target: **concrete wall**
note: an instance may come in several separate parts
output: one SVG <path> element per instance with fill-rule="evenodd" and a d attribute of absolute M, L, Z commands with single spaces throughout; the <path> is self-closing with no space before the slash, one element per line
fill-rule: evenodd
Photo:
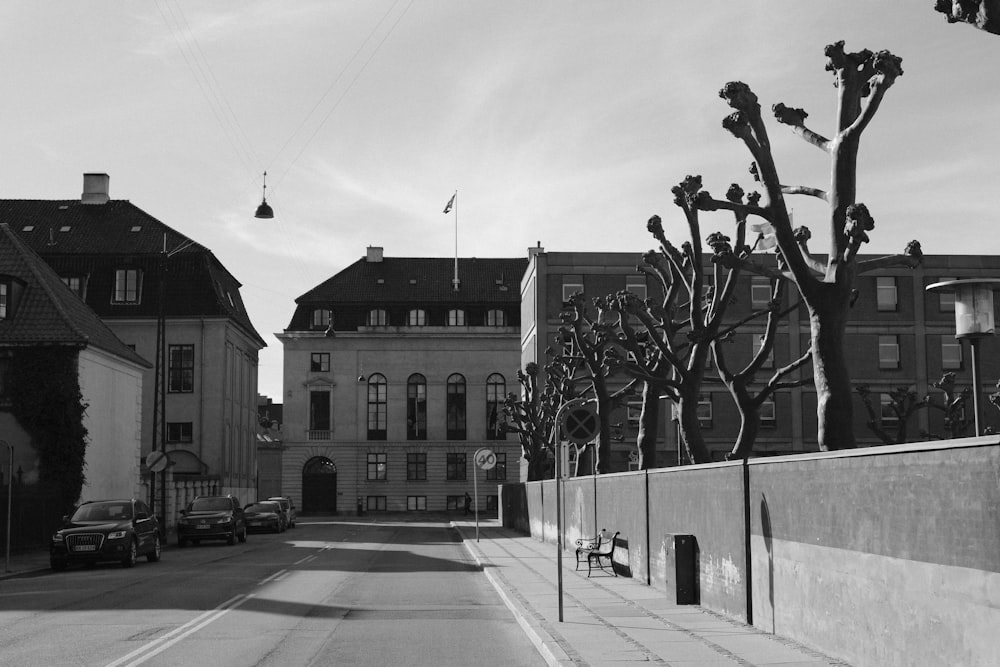
<path fill-rule="evenodd" d="M 602 528 L 620 532 L 629 544 L 629 561 L 633 576 L 655 587 L 666 586 L 666 533 L 690 533 L 697 539 L 700 603 L 705 607 L 794 640 L 855 665 L 993 665 L 1000 650 L 1000 498 L 1000 440 L 993 436 L 943 442 L 868 448 L 854 451 L 755 459 L 750 461 L 571 479 L 564 486 L 563 530 L 568 551 L 572 552 L 572 540 Z M 525 493 L 532 536 L 556 542 L 555 482 L 528 482 Z"/>

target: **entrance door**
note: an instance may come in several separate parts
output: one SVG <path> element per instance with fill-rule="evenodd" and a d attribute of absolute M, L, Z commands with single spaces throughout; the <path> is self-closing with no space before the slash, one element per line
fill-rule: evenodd
<path fill-rule="evenodd" d="M 302 512 L 312 514 L 337 514 L 337 472 L 336 465 L 329 459 L 325 457 L 314 457 L 306 462 L 302 475 Z"/>

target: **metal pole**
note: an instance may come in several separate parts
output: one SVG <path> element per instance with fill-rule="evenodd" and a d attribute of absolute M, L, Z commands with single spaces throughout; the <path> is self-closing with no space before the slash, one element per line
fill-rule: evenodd
<path fill-rule="evenodd" d="M 476 541 L 479 542 L 479 527 L 478 504 L 478 484 L 477 486 L 478 475 L 477 471 L 479 467 L 474 463 L 473 469 L 474 485 L 475 520 L 476 524 Z"/>
<path fill-rule="evenodd" d="M 5 567 L 5 572 L 10 572 L 10 541 L 12 529 L 11 520 L 12 491 L 13 481 L 13 446 L 4 440 L 0 440 L 0 442 L 8 448 L 9 452 L 8 484 L 7 505 L 6 530 Z"/>
<path fill-rule="evenodd" d="M 562 445 L 559 439 L 559 418 L 558 414 L 553 427 L 553 451 L 556 456 L 555 464 L 556 488 L 557 558 L 558 617 L 559 622 L 563 622 L 563 578 L 562 555 L 563 546 L 562 533 L 561 481 L 562 473 Z"/>
<path fill-rule="evenodd" d="M 969 339 L 970 345 L 972 369 L 974 422 L 975 428 L 975 435 L 978 436 L 982 434 L 981 427 L 980 384 L 979 337 L 972 337 Z"/>

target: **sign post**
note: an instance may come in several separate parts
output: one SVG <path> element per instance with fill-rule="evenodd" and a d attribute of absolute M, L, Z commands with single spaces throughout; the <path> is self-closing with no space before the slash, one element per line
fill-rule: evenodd
<path fill-rule="evenodd" d="M 475 466 L 485 471 L 495 468 L 496 463 L 496 456 L 494 452 L 487 448 L 481 448 L 475 452 L 474 457 Z M 476 541 L 479 542 L 478 491 L 477 484 L 478 474 L 474 469 L 475 518 L 476 524 Z"/>

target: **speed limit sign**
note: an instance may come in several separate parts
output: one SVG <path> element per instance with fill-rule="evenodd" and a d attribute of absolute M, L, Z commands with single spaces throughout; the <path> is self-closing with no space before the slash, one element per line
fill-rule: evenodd
<path fill-rule="evenodd" d="M 494 468 L 496 464 L 496 456 L 494 452 L 487 448 L 481 448 L 474 453 L 474 461 L 476 466 L 483 470 L 490 470 Z"/>

